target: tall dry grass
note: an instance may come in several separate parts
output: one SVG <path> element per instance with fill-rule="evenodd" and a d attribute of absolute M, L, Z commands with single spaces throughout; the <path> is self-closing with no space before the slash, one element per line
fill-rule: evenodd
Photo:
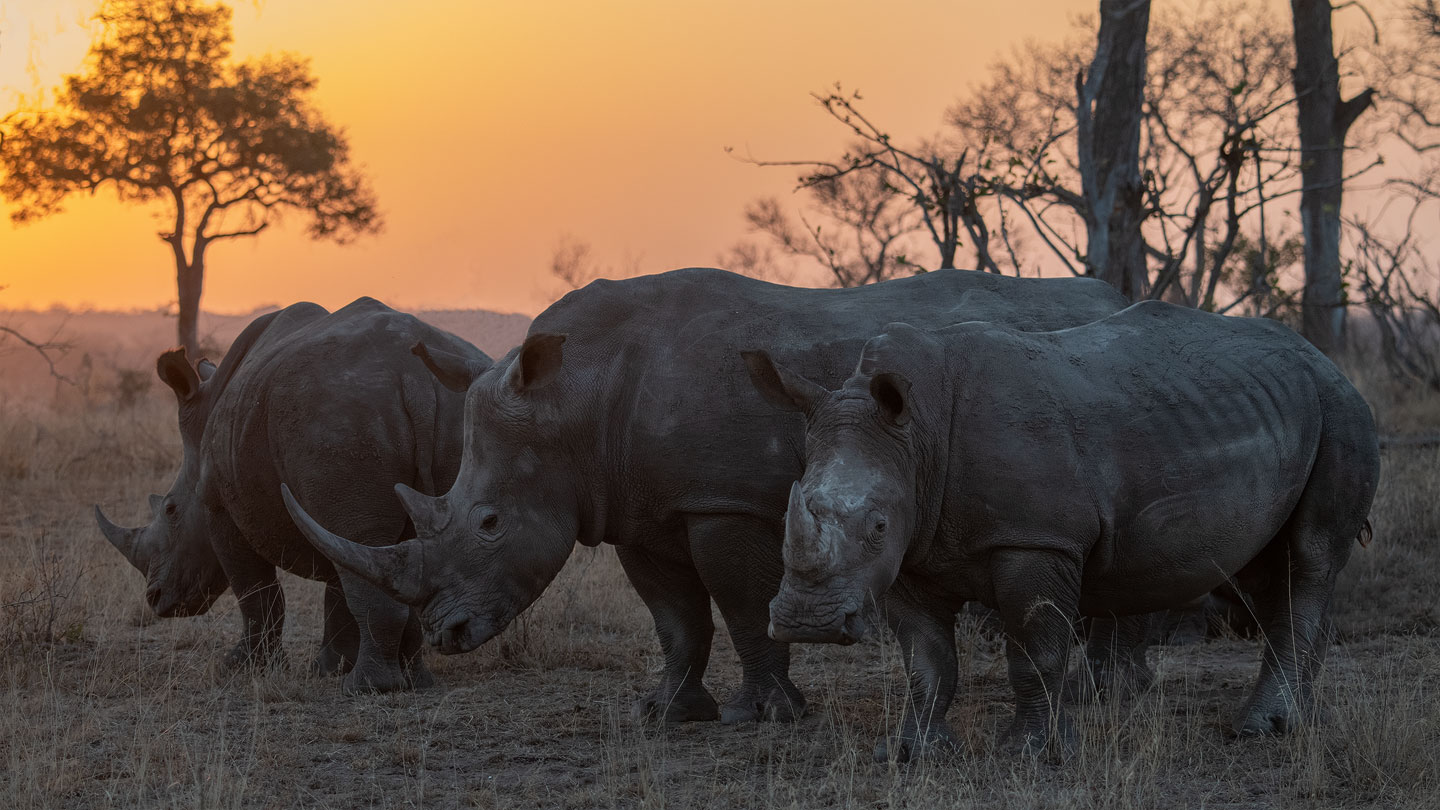
<path fill-rule="evenodd" d="M 1258 646 L 1241 639 L 1155 649 L 1158 687 L 1133 701 L 1076 708 L 1082 742 L 1066 764 L 1015 761 L 990 753 L 1011 707 L 1000 638 L 968 617 L 959 622 L 962 686 L 948 718 L 968 748 L 964 755 L 906 765 L 870 761 L 875 738 L 898 730 L 903 716 L 903 672 L 895 646 L 879 638 L 851 647 L 796 647 L 793 675 L 812 703 L 810 716 L 792 725 L 642 725 L 629 716 L 629 703 L 650 686 L 662 663 L 649 618 L 608 549 L 579 549 L 548 593 L 504 635 L 469 656 L 430 659 L 442 686 L 419 693 L 355 698 L 341 696 L 337 680 L 306 678 L 300 670 L 234 677 L 214 666 L 240 630 L 233 599 L 227 596 L 206 617 L 155 621 L 143 606 L 141 578 L 100 538 L 88 511 L 97 502 L 121 523 L 147 520 L 146 494 L 166 490 L 180 454 L 171 402 L 157 391 L 129 410 L 105 402 L 50 408 L 0 401 L 0 796 L 13 808 L 457 807 L 952 807 L 956 808 L 1435 807 L 1440 768 L 1440 448 L 1387 449 L 1371 549 L 1357 549 L 1338 586 L 1334 608 L 1338 634 L 1320 688 L 1324 719 L 1287 739 L 1235 741 L 1223 731 L 1245 696 L 1258 664 Z M 1387 431 L 1440 431 L 1440 404 L 1428 396 L 1360 375 Z M 320 587 L 286 576 L 290 658 L 305 662 L 319 635 Z M 718 633 L 708 684 L 721 699 L 739 684 L 738 663 L 723 633 Z"/>

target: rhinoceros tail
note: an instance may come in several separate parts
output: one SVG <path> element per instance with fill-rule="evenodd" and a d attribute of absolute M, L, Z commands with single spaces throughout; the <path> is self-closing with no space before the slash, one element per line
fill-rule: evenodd
<path fill-rule="evenodd" d="M 1368 518 L 1364 522 L 1362 527 L 1356 538 L 1362 548 L 1368 548 L 1373 540 L 1373 528 L 1371 523 Z"/>

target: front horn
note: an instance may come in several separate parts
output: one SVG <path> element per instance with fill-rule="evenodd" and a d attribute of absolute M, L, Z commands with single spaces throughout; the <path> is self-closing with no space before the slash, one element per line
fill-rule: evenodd
<path fill-rule="evenodd" d="M 287 509 L 295 523 L 315 547 L 334 563 L 376 586 L 400 602 L 417 607 L 423 606 L 434 592 L 424 578 L 424 549 L 417 540 L 405 541 L 394 545 L 374 547 L 359 544 L 330 532 L 315 521 L 297 502 L 287 485 L 282 484 L 281 493 Z"/>
<path fill-rule="evenodd" d="M 109 520 L 97 504 L 94 510 L 97 524 L 108 541 L 121 552 L 129 563 L 143 574 L 148 573 L 148 561 L 141 552 L 137 540 L 143 528 L 126 528 L 118 526 Z"/>

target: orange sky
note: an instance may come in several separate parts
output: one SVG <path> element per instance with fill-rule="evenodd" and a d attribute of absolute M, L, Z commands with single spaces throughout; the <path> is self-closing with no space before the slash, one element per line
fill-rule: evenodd
<path fill-rule="evenodd" d="M 563 233 L 590 242 L 600 260 L 619 264 L 631 255 L 645 272 L 713 262 L 743 233 L 742 206 L 757 195 L 790 192 L 793 172 L 747 166 L 724 154 L 727 144 L 772 159 L 837 154 L 845 135 L 806 95 L 838 80 L 866 94 L 866 110 L 898 135 L 925 135 L 938 129 L 944 109 L 1000 53 L 1026 38 L 1051 39 L 1063 35 L 1073 15 L 1092 11 L 1095 0 L 888 0 L 729 0 L 711 3 L 664 0 L 458 0 L 397 3 L 392 0 L 240 0 L 234 13 L 237 57 L 284 49 L 312 57 L 320 106 L 350 133 L 353 157 L 368 168 L 386 216 L 387 230 L 346 247 L 305 241 L 297 221 L 253 239 L 220 244 L 210 252 L 204 308 L 225 313 L 308 298 L 333 308 L 366 293 L 403 308 L 470 307 L 536 313 L 562 289 L 548 274 L 548 258 Z M 156 237 L 158 208 L 123 207 L 105 194 L 72 200 L 64 213 L 20 229 L 0 221 L 0 307 L 88 306 L 149 309 L 174 299 L 173 263 Z M 90 37 L 84 26 L 96 3 L 83 0 L 0 0 L 0 102 L 9 110 L 18 97 L 77 69 Z"/>

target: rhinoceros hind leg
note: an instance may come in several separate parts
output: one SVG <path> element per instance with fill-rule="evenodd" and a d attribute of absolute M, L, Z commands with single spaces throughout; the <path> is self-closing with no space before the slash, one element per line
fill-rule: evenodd
<path fill-rule="evenodd" d="M 1255 597 L 1255 606 L 1263 632 L 1261 669 L 1253 693 L 1232 727 L 1239 736 L 1286 734 L 1315 714 L 1313 682 L 1325 655 L 1331 626 L 1327 615 L 1336 577 L 1347 561 L 1370 507 L 1369 497 L 1352 497 L 1352 493 L 1372 493 L 1377 461 L 1354 449 L 1363 444 L 1329 443 L 1322 440 L 1308 483 L 1287 523 L 1258 560 L 1268 568 L 1267 584 Z"/>
<path fill-rule="evenodd" d="M 633 705 L 635 718 L 645 720 L 656 719 L 673 722 L 714 720 L 719 716 L 716 702 L 703 684 L 714 632 L 709 594 L 688 561 L 658 558 L 648 550 L 637 546 L 617 545 L 617 555 L 630 581 L 651 612 L 665 659 L 660 684 Z"/>
<path fill-rule="evenodd" d="M 789 646 L 769 638 L 769 602 L 776 595 L 783 570 L 780 539 L 769 525 L 752 517 L 739 515 L 707 516 L 692 519 L 687 527 L 692 558 L 703 582 L 719 608 L 742 665 L 741 688 L 721 707 L 721 722 L 731 724 L 755 721 L 792 722 L 804 716 L 807 702 L 789 677 Z"/>
<path fill-rule="evenodd" d="M 359 639 L 359 627 L 344 598 L 344 593 L 338 581 L 326 583 L 324 602 L 324 633 L 320 649 L 311 665 L 311 674 L 317 676 L 333 676 L 347 674 L 353 667 L 358 655 Z"/>
<path fill-rule="evenodd" d="M 1155 675 L 1146 662 L 1151 624 L 1151 614 L 1137 616 L 1097 617 L 1091 621 L 1086 646 L 1086 669 L 1069 674 L 1066 680 L 1063 695 L 1064 701 L 1072 703 L 1104 702 L 1112 700 L 1127 700 L 1148 690 L 1154 683 Z"/>

